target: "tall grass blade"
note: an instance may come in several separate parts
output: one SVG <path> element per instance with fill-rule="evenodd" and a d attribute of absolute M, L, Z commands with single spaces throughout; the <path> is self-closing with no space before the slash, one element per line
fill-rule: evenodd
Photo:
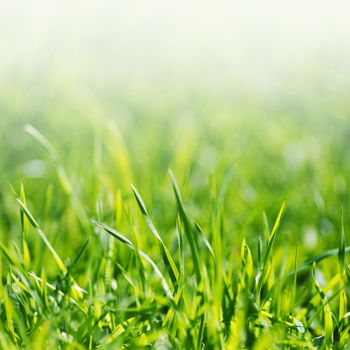
<path fill-rule="evenodd" d="M 341 216 L 341 230 L 339 247 L 338 256 L 338 272 L 340 277 L 339 280 L 340 295 L 339 298 L 339 310 L 338 321 L 340 322 L 347 311 L 347 301 L 345 289 L 345 279 L 346 269 L 345 264 L 346 266 L 345 257 L 345 248 L 346 244 L 345 241 L 344 218 L 343 209 L 342 207 Z"/>
<path fill-rule="evenodd" d="M 16 199 L 18 203 L 24 212 L 29 221 L 35 229 L 45 244 L 52 254 L 58 266 L 65 275 L 67 273 L 67 269 L 65 265 L 51 244 L 45 234 L 41 229 L 39 225 L 30 212 L 23 202 L 22 202 L 20 198 L 16 193 Z"/>
<path fill-rule="evenodd" d="M 80 201 L 77 197 L 73 190 L 73 186 L 69 179 L 64 167 L 61 162 L 58 153 L 55 148 L 47 139 L 47 138 L 31 125 L 27 124 L 25 127 L 26 132 L 31 135 L 34 139 L 38 141 L 41 145 L 47 152 L 54 164 L 56 169 L 57 174 L 63 189 L 69 197 L 79 219 L 84 227 L 89 227 L 89 220 L 84 208 Z"/>
<path fill-rule="evenodd" d="M 193 230 L 193 228 L 185 210 L 183 204 L 182 199 L 177 182 L 173 173 L 169 169 L 169 174 L 171 179 L 175 196 L 180 217 L 183 224 L 184 231 L 189 242 L 192 256 L 194 269 L 196 277 L 197 283 L 199 283 L 201 279 L 201 273 L 200 260 L 199 256 L 197 242 Z"/>
<path fill-rule="evenodd" d="M 127 245 L 130 249 L 135 250 L 136 250 L 136 248 L 134 244 L 128 239 L 123 235 L 114 229 L 104 224 L 94 220 L 92 220 L 93 224 L 101 228 L 121 242 Z M 168 297 L 172 300 L 173 300 L 173 296 L 168 284 L 167 283 L 165 278 L 156 264 L 146 253 L 141 250 L 138 249 L 138 253 L 147 261 L 148 261 L 153 268 L 156 274 L 161 279 L 162 285 Z"/>
<path fill-rule="evenodd" d="M 155 237 L 159 242 L 163 260 L 168 271 L 170 277 L 174 285 L 178 282 L 179 276 L 179 272 L 177 267 L 168 249 L 165 245 L 161 237 L 155 227 L 149 215 L 143 200 L 136 188 L 132 184 L 132 188 L 135 198 L 143 216 L 148 226 Z"/>

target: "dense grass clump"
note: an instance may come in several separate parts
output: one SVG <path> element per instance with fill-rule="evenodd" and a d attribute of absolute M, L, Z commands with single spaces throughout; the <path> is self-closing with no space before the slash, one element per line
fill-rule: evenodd
<path fill-rule="evenodd" d="M 206 114 L 199 117 L 184 113 L 177 118 L 164 118 L 160 110 L 150 119 L 138 116 L 138 111 L 124 118 L 105 117 L 100 110 L 90 120 L 84 116 L 59 118 L 56 105 L 51 119 L 41 116 L 28 118 L 35 126 L 26 123 L 17 116 L 2 123 L 8 132 L 3 134 L 1 167 L 0 210 L 0 347 L 4 349 L 96 349 L 283 349 L 346 348 L 350 338 L 349 285 L 350 277 L 345 236 L 350 223 L 348 213 L 349 138 L 346 118 L 335 118 L 330 126 L 327 118 L 319 118 L 318 123 L 296 116 L 284 116 L 282 112 L 268 118 L 259 117 L 268 111 L 243 107 L 239 112 L 244 118 L 230 118 L 229 108 L 223 108 L 216 114 L 205 106 Z"/>

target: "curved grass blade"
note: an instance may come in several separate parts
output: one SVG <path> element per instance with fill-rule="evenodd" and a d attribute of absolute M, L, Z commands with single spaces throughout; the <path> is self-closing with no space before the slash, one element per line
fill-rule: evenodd
<path fill-rule="evenodd" d="M 75 266 L 82 255 L 87 247 L 90 241 L 90 237 L 89 239 L 87 239 L 78 253 L 76 257 L 70 265 L 69 267 L 70 269 Z"/>
<path fill-rule="evenodd" d="M 203 241 L 211 255 L 214 260 L 215 258 L 215 254 L 212 247 L 210 243 L 206 237 L 203 231 L 197 222 L 195 222 L 195 227 L 198 232 L 200 235 Z"/>
<path fill-rule="evenodd" d="M 132 249 L 135 249 L 135 247 L 133 243 L 127 238 L 109 226 L 99 222 L 95 220 L 92 220 L 92 223 L 97 226 L 103 229 L 108 233 L 123 243 L 127 245 Z"/>
<path fill-rule="evenodd" d="M 180 279 L 182 280 L 184 279 L 185 271 L 185 265 L 184 246 L 184 241 L 182 228 L 180 218 L 178 217 L 176 221 L 176 232 L 178 243 L 179 252 L 180 270 Z"/>
<path fill-rule="evenodd" d="M 73 207 L 82 225 L 86 228 L 89 224 L 89 220 L 87 215 L 85 209 L 73 190 L 73 186 L 67 174 L 63 165 L 60 160 L 58 153 L 54 146 L 47 140 L 47 138 L 31 125 L 27 124 L 25 127 L 25 131 L 33 137 L 46 151 L 50 157 L 53 162 L 55 166 L 58 177 L 63 189 L 70 199 Z"/>
<path fill-rule="evenodd" d="M 342 209 L 342 214 L 341 231 L 339 247 L 338 252 L 338 262 L 340 271 L 343 271 L 345 268 L 345 245 L 346 247 L 345 241 L 344 222 L 343 214 L 343 210 Z"/>
<path fill-rule="evenodd" d="M 268 269 L 267 268 L 270 257 L 275 240 L 277 231 L 279 227 L 281 220 L 282 217 L 286 207 L 286 203 L 284 202 L 283 202 L 278 214 L 271 232 L 265 253 L 262 260 L 261 272 L 260 270 L 257 286 L 257 297 L 259 297 L 260 293 L 260 292 L 265 281 Z"/>
<path fill-rule="evenodd" d="M 297 266 L 296 270 L 294 269 L 286 274 L 283 278 L 287 278 L 292 276 L 296 273 L 295 272 L 299 273 L 311 269 L 314 262 L 318 263 L 321 261 L 330 257 L 338 255 L 339 251 L 339 247 L 334 249 L 326 250 L 325 252 L 309 258 L 304 261 L 304 262 Z M 344 251 L 345 249 L 345 253 L 350 252 L 350 246 L 345 246 Z M 350 270 L 349 272 L 349 282 L 350 280 Z M 346 263 L 345 265 L 345 269 L 347 267 Z"/>
<path fill-rule="evenodd" d="M 28 275 L 36 281 L 36 283 L 40 284 L 44 281 L 44 285 L 49 289 L 53 291 L 57 291 L 59 295 L 61 295 L 63 298 L 65 295 L 65 293 L 57 288 L 58 287 L 54 285 L 42 280 L 43 279 L 39 277 L 33 272 L 29 272 Z M 85 314 L 89 313 L 88 312 L 85 305 L 83 307 L 79 302 L 78 304 L 77 300 L 71 297 L 69 297 L 69 301 L 77 307 Z M 87 291 L 81 288 L 80 287 L 80 291 L 85 294 L 87 294 Z"/>
<path fill-rule="evenodd" d="M 297 292 L 297 266 L 299 255 L 299 241 L 298 241 L 295 254 L 294 265 L 294 271 L 295 271 L 293 275 L 293 287 L 292 291 L 293 301 L 293 310 L 295 309 Z M 294 311 L 292 311 L 293 313 L 294 315 Z"/>
<path fill-rule="evenodd" d="M 19 262 L 17 258 L 11 254 L 11 253 L 5 245 L 0 241 L 0 249 L 4 254 L 11 264 L 17 266 L 19 265 Z"/>
<path fill-rule="evenodd" d="M 269 239 L 267 247 L 263 260 L 263 269 L 267 263 L 271 253 L 275 240 L 277 231 L 279 227 L 283 213 L 284 213 L 286 207 L 286 203 L 284 202 L 283 202 L 276 219 L 270 236 Z"/>
<path fill-rule="evenodd" d="M 28 222 L 28 220 L 22 208 L 21 208 L 20 212 L 20 216 L 22 231 L 22 239 L 23 259 L 24 265 L 28 271 L 29 267 L 30 269 L 31 259 L 29 248 L 27 242 Z M 26 198 L 23 184 L 22 182 L 20 189 L 20 198 L 24 205 L 26 206 Z"/>
<path fill-rule="evenodd" d="M 65 274 L 67 273 L 67 268 L 53 247 L 49 241 L 45 234 L 41 229 L 39 225 L 32 215 L 28 209 L 22 201 L 16 192 L 15 193 L 16 199 L 28 220 L 35 229 L 45 244 L 52 254 L 57 264 L 61 271 Z"/>
<path fill-rule="evenodd" d="M 30 124 L 26 124 L 24 128 L 27 133 L 37 140 L 48 153 L 49 154 L 53 161 L 58 162 L 59 158 L 58 154 L 54 146 L 48 141 L 46 137 L 45 137 L 35 128 L 31 125 Z"/>
<path fill-rule="evenodd" d="M 346 266 L 345 257 L 345 246 L 346 246 L 345 242 L 344 219 L 343 209 L 342 207 L 341 216 L 341 231 L 339 247 L 338 256 L 338 263 L 339 283 L 339 287 L 341 291 L 340 293 L 339 300 L 339 311 L 338 320 L 340 321 L 343 317 L 347 310 L 347 300 L 345 290 L 345 277 L 346 271 L 345 264 Z"/>
<path fill-rule="evenodd" d="M 201 280 L 201 272 L 199 255 L 198 250 L 197 242 L 195 238 L 192 226 L 183 205 L 182 199 L 177 182 L 171 170 L 169 170 L 169 174 L 172 182 L 174 193 L 176 198 L 179 215 L 181 219 L 185 233 L 189 242 L 193 260 L 194 269 L 196 278 L 198 284 Z"/>
<path fill-rule="evenodd" d="M 314 283 L 314 285 L 320 297 L 323 302 L 322 307 L 323 305 L 324 323 L 323 327 L 324 329 L 325 343 L 330 346 L 333 342 L 333 322 L 332 315 L 329 303 L 329 297 L 328 299 L 325 293 L 322 289 L 316 277 L 316 263 L 313 263 L 312 270 L 312 275 Z"/>
<path fill-rule="evenodd" d="M 141 257 L 142 257 L 147 261 L 148 261 L 153 268 L 155 273 L 161 279 L 162 285 L 168 297 L 172 300 L 173 300 L 173 296 L 169 286 L 165 278 L 160 270 L 156 264 L 146 253 L 139 249 L 137 250 Z M 109 226 L 99 222 L 95 220 L 92 220 L 92 223 L 97 226 L 101 228 L 114 237 L 123 243 L 127 245 L 130 249 L 135 250 L 136 250 L 136 248 L 134 244 L 127 238 L 123 235 L 114 229 Z"/>
<path fill-rule="evenodd" d="M 168 249 L 165 245 L 161 237 L 155 227 L 149 215 L 143 200 L 141 196 L 135 187 L 131 185 L 135 198 L 143 216 L 148 226 L 153 234 L 159 242 L 163 260 L 167 269 L 173 284 L 176 285 L 178 281 L 179 277 L 179 272 L 177 267 Z"/>

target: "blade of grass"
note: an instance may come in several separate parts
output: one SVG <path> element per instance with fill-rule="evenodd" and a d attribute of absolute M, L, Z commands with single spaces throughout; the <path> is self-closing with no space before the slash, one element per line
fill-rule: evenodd
<path fill-rule="evenodd" d="M 167 296 L 172 300 L 173 300 L 173 296 L 169 286 L 165 278 L 156 264 L 146 253 L 141 250 L 138 249 L 138 253 L 147 261 L 148 261 L 153 268 L 156 274 L 160 279 Z M 101 228 L 121 242 L 127 245 L 130 249 L 135 250 L 136 248 L 132 242 L 123 235 L 114 229 L 109 226 L 99 222 L 95 220 L 92 220 L 92 223 L 97 226 Z"/>
<path fill-rule="evenodd" d="M 198 223 L 196 221 L 195 223 L 195 227 L 197 231 L 200 235 L 204 243 L 211 255 L 214 260 L 215 258 L 215 254 L 211 245 L 204 233 L 202 229 Z"/>
<path fill-rule="evenodd" d="M 45 244 L 52 254 L 58 266 L 65 275 L 67 273 L 67 269 L 65 265 L 51 244 L 45 234 L 41 229 L 39 225 L 32 215 L 28 209 L 22 201 L 16 192 L 14 191 L 16 198 L 17 201 L 24 213 L 27 218 Z"/>
<path fill-rule="evenodd" d="M 197 244 L 191 223 L 184 208 L 181 195 L 179 189 L 176 179 L 171 170 L 169 170 L 169 174 L 172 182 L 174 192 L 176 199 L 179 215 L 183 224 L 184 231 L 189 242 L 192 256 L 193 260 L 193 264 L 197 282 L 199 284 L 201 280 L 201 274 L 200 261 Z"/>
<path fill-rule="evenodd" d="M 268 269 L 268 264 L 275 240 L 277 231 L 279 227 L 281 220 L 282 217 L 285 210 L 286 204 L 287 203 L 283 202 L 276 219 L 270 236 L 269 239 L 265 253 L 262 260 L 262 265 L 258 280 L 258 283 L 256 287 L 256 297 L 259 298 L 261 290 L 266 278 Z"/>
<path fill-rule="evenodd" d="M 87 310 L 85 305 L 81 305 L 81 304 L 77 302 L 77 300 L 71 297 L 69 297 L 69 301 L 74 305 L 81 311 L 85 314 L 87 314 Z M 50 283 L 46 282 L 44 282 L 46 287 L 50 289 L 52 291 L 57 291 L 60 296 L 64 298 L 65 294 L 62 290 L 58 290 L 56 286 Z M 42 282 L 43 284 L 43 279 L 37 276 L 34 272 L 30 272 L 29 275 L 32 279 L 33 278 L 39 286 Z M 87 294 L 87 291 L 86 291 L 82 289 L 82 293 Z"/>
<path fill-rule="evenodd" d="M 347 303 L 345 291 L 345 264 L 346 266 L 345 259 L 345 248 L 346 244 L 345 242 L 344 219 L 343 209 L 342 207 L 341 214 L 341 230 L 339 247 L 338 256 L 338 262 L 339 284 L 340 291 L 339 300 L 339 310 L 338 321 L 340 322 L 347 310 Z"/>
<path fill-rule="evenodd" d="M 263 268 L 267 265 L 268 259 L 269 261 L 270 256 L 275 240 L 277 231 L 279 227 L 281 220 L 282 217 L 285 210 L 286 204 L 287 203 L 283 202 L 276 219 L 270 236 L 269 239 L 266 251 L 264 255 L 263 262 Z"/>
<path fill-rule="evenodd" d="M 56 169 L 57 174 L 63 189 L 70 199 L 73 207 L 83 227 L 89 227 L 89 220 L 85 210 L 82 204 L 78 198 L 73 190 L 73 186 L 60 159 L 57 151 L 53 145 L 47 140 L 47 138 L 31 125 L 27 124 L 25 127 L 25 131 L 35 139 L 46 151 L 50 157 L 54 164 Z"/>
<path fill-rule="evenodd" d="M 19 262 L 17 258 L 12 254 L 11 253 L 5 245 L 0 241 L 0 249 L 4 254 L 8 260 L 12 265 L 19 266 Z"/>
<path fill-rule="evenodd" d="M 297 266 L 296 270 L 294 269 L 286 274 L 283 278 L 288 278 L 294 275 L 296 271 L 298 273 L 308 270 L 311 270 L 313 263 L 318 263 L 330 257 L 338 255 L 339 251 L 339 247 L 334 249 L 326 250 L 326 251 L 322 253 L 309 258 L 304 261 L 304 262 Z M 350 246 L 346 246 L 345 249 L 345 253 L 350 252 Z"/>
<path fill-rule="evenodd" d="M 334 343 L 333 342 L 333 323 L 331 310 L 329 304 L 329 300 L 317 280 L 316 275 L 316 263 L 313 263 L 312 270 L 312 275 L 314 283 L 314 285 L 323 303 L 324 326 L 323 325 L 325 339 L 325 343 L 329 346 Z"/>
<path fill-rule="evenodd" d="M 30 268 L 31 259 L 29 250 L 27 242 L 28 222 L 28 220 L 22 208 L 20 208 L 20 215 L 22 231 L 22 241 L 23 257 L 23 261 L 24 265 L 27 270 Z M 24 188 L 23 183 L 21 184 L 20 193 L 20 198 L 25 207 L 26 205 L 26 200 Z"/>
<path fill-rule="evenodd" d="M 70 269 L 76 265 L 78 261 L 79 260 L 86 249 L 90 241 L 90 237 L 89 239 L 87 239 L 79 251 L 77 255 L 73 261 L 70 265 Z"/>
<path fill-rule="evenodd" d="M 298 241 L 295 254 L 294 265 L 294 270 L 295 272 L 293 276 L 293 306 L 292 313 L 294 316 L 294 312 L 296 304 L 297 288 L 297 267 L 299 255 L 299 241 Z"/>
<path fill-rule="evenodd" d="M 131 185 L 135 198 L 142 214 L 148 226 L 155 237 L 159 243 L 162 256 L 170 277 L 174 286 L 177 284 L 179 277 L 179 272 L 177 267 L 168 249 L 165 245 L 161 237 L 155 227 L 149 215 L 143 200 L 141 196 L 135 187 Z"/>

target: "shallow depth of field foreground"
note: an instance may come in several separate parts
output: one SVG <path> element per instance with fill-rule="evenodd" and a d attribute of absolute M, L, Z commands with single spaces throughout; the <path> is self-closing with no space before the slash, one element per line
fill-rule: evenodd
<path fill-rule="evenodd" d="M 215 349 L 350 349 L 350 138 L 350 54 L 350 43 L 344 40 L 348 22 L 345 9 L 321 6 L 286 11 L 278 7 L 278 22 L 258 8 L 201 5 L 201 9 L 177 5 L 169 10 L 155 0 L 145 9 L 104 1 L 104 5 L 62 6 L 56 0 L 54 9 L 38 0 L 31 5 L 8 6 L 0 16 L 8 31 L 0 33 L 0 200 L 0 349 L 185 349 L 204 350 Z M 312 14 L 314 32 L 309 30 L 307 13 Z"/>

